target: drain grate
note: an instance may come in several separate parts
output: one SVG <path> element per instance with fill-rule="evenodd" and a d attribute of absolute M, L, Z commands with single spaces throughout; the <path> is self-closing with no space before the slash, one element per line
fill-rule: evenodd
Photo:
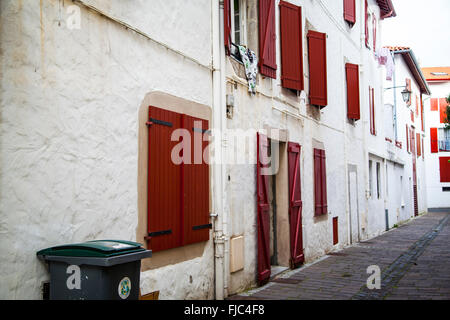
<path fill-rule="evenodd" d="M 271 282 L 287 284 L 297 284 L 301 282 L 303 280 L 298 279 L 286 278 L 279 278 L 271 280 Z"/>

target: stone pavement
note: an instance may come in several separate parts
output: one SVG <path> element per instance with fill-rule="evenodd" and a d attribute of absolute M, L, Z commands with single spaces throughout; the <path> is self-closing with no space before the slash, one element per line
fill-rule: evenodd
<path fill-rule="evenodd" d="M 450 300 L 450 213 L 440 212 L 434 212 L 422 216 L 368 241 L 362 242 L 338 252 L 330 254 L 317 262 L 283 274 L 273 279 L 265 286 L 237 295 L 229 297 L 230 300 L 294 300 L 313 299 L 328 300 L 367 299 L 374 300 L 391 299 L 398 300 L 429 299 Z M 369 275 L 366 271 L 369 265 L 376 265 L 380 267 L 381 273 L 381 288 L 369 290 L 366 284 Z"/>

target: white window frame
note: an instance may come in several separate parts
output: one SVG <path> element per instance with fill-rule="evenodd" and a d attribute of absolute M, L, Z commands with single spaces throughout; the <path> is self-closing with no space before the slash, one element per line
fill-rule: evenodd
<path fill-rule="evenodd" d="M 230 1 L 231 23 L 231 40 L 234 44 L 243 46 L 247 47 L 247 1 L 245 0 L 232 0 Z M 235 34 L 235 1 L 239 1 L 239 7 L 240 35 L 240 43 L 236 43 Z"/>

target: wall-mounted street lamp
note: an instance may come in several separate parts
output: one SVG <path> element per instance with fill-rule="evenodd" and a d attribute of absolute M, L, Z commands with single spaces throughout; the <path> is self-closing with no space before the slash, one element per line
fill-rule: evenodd
<path fill-rule="evenodd" d="M 410 101 L 411 95 L 412 92 L 410 91 L 405 87 L 405 89 L 401 92 L 402 96 L 403 99 L 405 103 L 409 101 Z"/>

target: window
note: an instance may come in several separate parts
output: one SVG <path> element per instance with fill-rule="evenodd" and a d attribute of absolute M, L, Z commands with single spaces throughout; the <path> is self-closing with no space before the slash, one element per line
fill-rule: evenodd
<path fill-rule="evenodd" d="M 369 197 L 371 198 L 373 194 L 373 164 L 372 160 L 369 160 Z"/>
<path fill-rule="evenodd" d="M 208 121 L 150 106 L 149 110 L 148 133 L 148 200 L 147 210 L 148 248 L 156 252 L 193 243 L 209 240 L 209 184 L 209 167 L 203 156 L 203 151 L 207 145 L 202 136 L 208 131 Z M 182 129 L 189 134 L 183 134 L 178 141 L 172 141 L 175 129 Z M 200 155 L 195 141 L 200 141 Z M 175 160 L 172 154 L 179 156 Z M 179 149 L 178 153 L 173 152 Z"/>
<path fill-rule="evenodd" d="M 346 73 L 347 95 L 347 114 L 349 119 L 360 120 L 360 108 L 359 85 L 359 66 L 355 64 L 346 63 Z"/>
<path fill-rule="evenodd" d="M 310 91 L 309 96 L 311 105 L 315 105 L 321 107 L 327 106 L 327 64 L 326 53 L 327 55 L 326 46 L 326 34 L 310 30 L 307 35 L 308 41 L 308 51 Z"/>
<path fill-rule="evenodd" d="M 374 92 L 374 88 L 371 88 L 369 85 L 369 105 L 370 111 L 369 109 L 370 123 L 370 132 L 372 135 L 376 135 L 376 129 L 375 122 L 376 124 L 375 117 Z"/>
<path fill-rule="evenodd" d="M 315 216 L 323 215 L 328 213 L 327 198 L 326 168 L 326 161 L 325 150 L 319 149 L 314 149 L 314 179 L 315 201 Z"/>
<path fill-rule="evenodd" d="M 416 133 L 416 137 L 417 153 L 416 151 L 417 157 L 419 157 L 421 156 L 421 138 L 420 133 Z"/>
<path fill-rule="evenodd" d="M 280 7 L 280 23 L 281 45 L 281 81 L 284 88 L 300 91 L 304 89 L 303 72 L 303 59 L 302 36 L 302 18 L 301 7 L 296 6 L 282 0 L 279 5 Z"/>
<path fill-rule="evenodd" d="M 344 20 L 348 22 L 351 28 L 355 23 L 356 21 L 356 11 L 355 0 L 343 0 L 344 12 Z"/>
<path fill-rule="evenodd" d="M 377 192 L 377 198 L 380 199 L 381 197 L 381 185 L 380 168 L 380 164 L 378 161 L 376 164 L 376 174 Z"/>
<path fill-rule="evenodd" d="M 438 143 L 439 151 L 450 151 L 450 129 L 443 128 L 439 128 L 438 135 Z"/>
<path fill-rule="evenodd" d="M 407 152 L 409 153 L 411 152 L 411 148 L 409 136 L 410 132 L 409 132 L 410 130 L 408 125 L 406 123 L 406 138 Z"/>
<path fill-rule="evenodd" d="M 246 18 L 247 14 L 246 15 L 247 8 L 246 4 L 246 0 L 224 0 L 224 29 L 225 45 L 227 54 L 235 56 L 240 57 L 238 50 L 238 45 L 247 46 Z"/>
<path fill-rule="evenodd" d="M 367 48 L 370 48 L 369 33 L 369 21 L 368 21 L 370 16 L 368 10 L 368 2 L 369 1 L 365 0 L 365 36 L 365 44 Z"/>

